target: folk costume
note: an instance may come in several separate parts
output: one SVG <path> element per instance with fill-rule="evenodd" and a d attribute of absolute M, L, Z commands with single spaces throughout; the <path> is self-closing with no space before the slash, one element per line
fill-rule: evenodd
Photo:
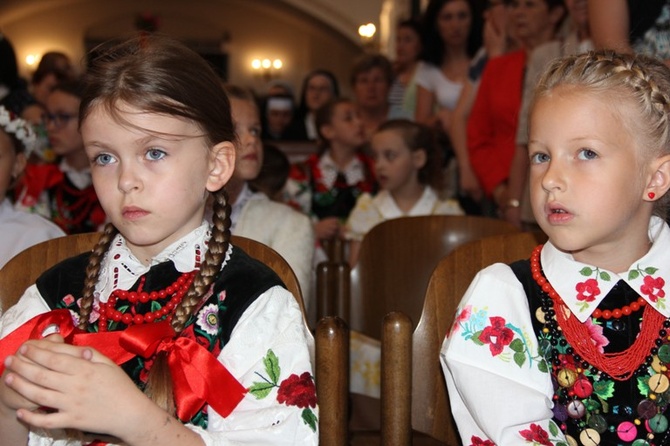
<path fill-rule="evenodd" d="M 90 317 L 92 324 L 87 334 L 75 329 L 79 312 L 78 304 L 89 254 L 83 254 L 60 263 L 43 274 L 14 307 L 7 309 L 0 319 L 0 358 L 12 354 L 26 338 L 22 331 L 29 330 L 39 338 L 42 327 L 56 323 L 66 340 L 77 345 L 89 345 L 97 348 L 120 365 L 139 387 L 143 388 L 155 354 L 149 347 L 154 339 L 169 335 L 157 345 L 178 361 L 178 367 L 171 368 L 178 417 L 189 428 L 199 434 L 207 446 L 238 444 L 299 444 L 316 445 L 318 441 L 316 396 L 310 360 L 312 339 L 306 327 L 298 304 L 275 273 L 234 246 L 229 247 L 220 275 L 188 321 L 183 332 L 174 338 L 170 325 L 171 311 L 186 292 L 204 256 L 210 234 L 208 225 L 204 224 L 154 257 L 150 266 L 143 266 L 129 251 L 122 236 L 118 235 L 104 258 L 93 311 Z M 28 445 L 70 445 L 60 431 L 31 431 Z M 188 383 L 195 379 L 205 384 L 191 389 Z M 180 360 L 183 350 L 188 351 L 188 359 Z"/>
<path fill-rule="evenodd" d="M 70 167 L 63 159 L 59 164 L 29 164 L 17 189 L 17 208 L 33 212 L 53 221 L 64 231 L 69 234 L 73 234 L 98 231 L 104 224 L 106 219 L 105 213 L 100 204 L 93 186 L 89 170 L 77 171 Z"/>
<path fill-rule="evenodd" d="M 342 172 L 327 151 L 322 155 L 313 154 L 303 163 L 292 166 L 286 187 L 287 195 L 287 200 L 291 205 L 318 220 L 330 217 L 337 217 L 344 222 L 354 207 L 359 196 L 365 192 L 374 193 L 377 189 L 372 160 L 362 153 L 357 153 L 354 158 Z"/>
<path fill-rule="evenodd" d="M 670 277 L 670 228 L 659 218 L 653 216 L 649 228 L 650 250 L 621 274 L 578 262 L 549 243 L 537 248 L 531 258 L 511 265 L 495 264 L 481 271 L 475 278 L 459 306 L 454 323 L 442 347 L 441 358 L 453 411 L 464 445 L 515 445 L 520 444 L 565 445 L 614 445 L 657 446 L 670 444 L 669 416 L 670 386 L 667 366 L 670 362 L 670 308 L 664 288 Z"/>

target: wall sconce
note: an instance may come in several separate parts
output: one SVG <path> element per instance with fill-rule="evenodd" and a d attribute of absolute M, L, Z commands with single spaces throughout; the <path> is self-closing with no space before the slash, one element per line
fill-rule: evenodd
<path fill-rule="evenodd" d="M 30 54 L 26 56 L 25 61 L 28 66 L 32 69 L 36 67 L 39 62 L 41 58 L 39 54 Z"/>
<path fill-rule="evenodd" d="M 276 59 L 272 60 L 268 58 L 263 59 L 255 59 L 252 61 L 251 66 L 255 74 L 261 77 L 266 80 L 271 80 L 271 79 L 279 77 L 283 68 L 283 61 L 280 59 Z"/>
<path fill-rule="evenodd" d="M 374 38 L 376 31 L 376 26 L 372 23 L 362 24 L 358 29 L 358 32 L 362 45 L 367 48 L 371 50 L 376 50 Z"/>

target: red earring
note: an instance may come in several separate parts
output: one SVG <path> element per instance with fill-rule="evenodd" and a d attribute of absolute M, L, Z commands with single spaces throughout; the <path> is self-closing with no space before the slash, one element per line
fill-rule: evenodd
<path fill-rule="evenodd" d="M 653 192 L 648 192 L 648 194 L 647 194 L 649 199 L 654 199 L 655 197 L 655 193 Z"/>

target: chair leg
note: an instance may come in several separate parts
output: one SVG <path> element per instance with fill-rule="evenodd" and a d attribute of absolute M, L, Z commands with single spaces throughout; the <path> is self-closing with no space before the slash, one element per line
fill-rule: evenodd
<path fill-rule="evenodd" d="M 400 312 L 393 312 L 386 315 L 383 322 L 382 335 L 381 364 L 381 437 L 383 446 L 408 446 L 412 444 L 411 410 L 412 369 L 412 322 L 408 316 Z"/>
<path fill-rule="evenodd" d="M 316 331 L 316 386 L 319 405 L 319 445 L 324 446 L 344 446 L 348 444 L 348 431 L 347 426 L 348 418 L 349 366 L 349 336 L 347 324 L 340 317 L 327 317 L 319 321 Z"/>

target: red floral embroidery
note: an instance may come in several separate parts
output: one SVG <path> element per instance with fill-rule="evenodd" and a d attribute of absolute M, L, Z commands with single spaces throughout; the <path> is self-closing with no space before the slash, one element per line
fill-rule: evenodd
<path fill-rule="evenodd" d="M 471 437 L 471 442 L 470 446 L 497 446 L 492 441 L 488 440 L 484 440 L 478 437 L 474 436 Z"/>
<path fill-rule="evenodd" d="M 665 298 L 665 292 L 663 289 L 665 283 L 662 277 L 655 278 L 649 275 L 644 277 L 643 284 L 640 289 L 643 294 L 647 295 L 652 302 L 656 302 L 660 298 Z"/>
<path fill-rule="evenodd" d="M 513 331 L 505 326 L 506 322 L 504 318 L 500 317 L 490 317 L 491 325 L 483 329 L 478 339 L 484 344 L 488 344 L 492 355 L 495 356 L 502 353 L 504 347 L 510 344 L 513 339 Z"/>
<path fill-rule="evenodd" d="M 581 301 L 590 302 L 594 301 L 596 296 L 600 295 L 600 289 L 599 289 L 597 280 L 591 278 L 583 282 L 578 283 L 575 288 L 578 293 L 577 300 Z"/>
<path fill-rule="evenodd" d="M 290 406 L 292 405 L 301 408 L 316 407 L 317 402 L 315 385 L 310 372 L 303 372 L 300 376 L 293 374 L 283 381 L 280 385 L 277 396 L 277 401 Z"/>
<path fill-rule="evenodd" d="M 461 323 L 466 322 L 470 317 L 472 312 L 472 308 L 469 304 L 468 306 L 464 307 L 456 316 L 453 324 L 451 329 L 452 333 L 456 331 L 460 325 Z"/>
<path fill-rule="evenodd" d="M 552 443 L 550 442 L 548 433 L 542 427 L 534 423 L 530 425 L 530 429 L 520 431 L 519 434 L 526 440 L 530 442 L 535 442 L 547 446 L 552 446 Z"/>

